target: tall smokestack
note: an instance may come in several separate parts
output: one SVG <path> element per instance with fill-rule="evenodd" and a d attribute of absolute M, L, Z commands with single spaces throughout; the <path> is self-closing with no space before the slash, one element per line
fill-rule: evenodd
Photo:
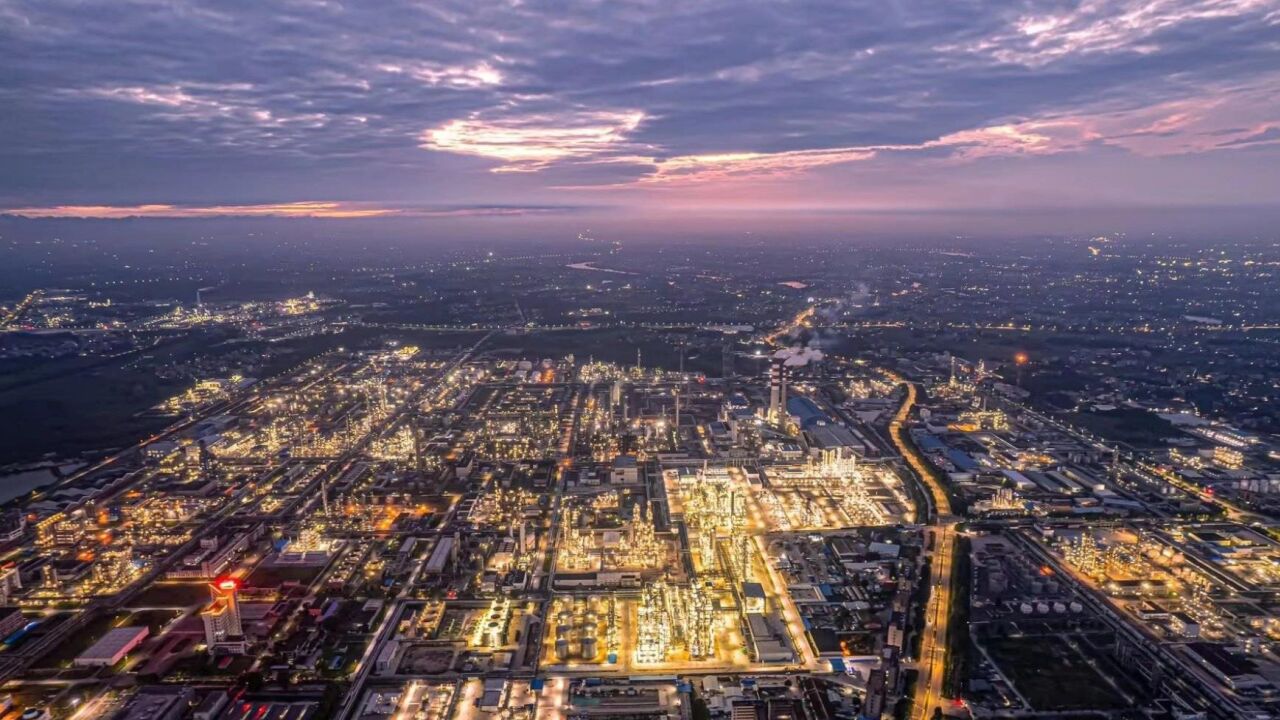
<path fill-rule="evenodd" d="M 769 415 L 771 419 L 777 419 L 785 412 L 786 400 L 786 378 L 787 374 L 786 355 L 781 357 L 775 356 L 770 362 L 770 398 Z"/>

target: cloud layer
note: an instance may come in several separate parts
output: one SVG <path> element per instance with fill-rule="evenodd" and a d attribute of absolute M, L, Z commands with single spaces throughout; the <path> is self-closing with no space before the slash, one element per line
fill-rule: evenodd
<path fill-rule="evenodd" d="M 1021 0 L 1012 3 L 830 2 L 524 0 L 497 3 L 304 0 L 126 0 L 105 5 L 56 0 L 0 0 L 0 41 L 11 61 L 0 67 L 0 208 L 22 216 L 131 217 L 280 216 L 355 217 L 424 212 L 421 207 L 494 208 L 590 203 L 851 207 L 938 207 L 1103 204 L 1268 203 L 1280 195 L 1280 65 L 1280 0 Z"/>

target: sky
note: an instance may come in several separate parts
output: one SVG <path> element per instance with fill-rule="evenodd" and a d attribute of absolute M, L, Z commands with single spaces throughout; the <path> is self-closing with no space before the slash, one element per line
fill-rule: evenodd
<path fill-rule="evenodd" d="M 0 0 L 0 214 L 30 218 L 497 218 L 516 219 L 615 211 L 633 216 L 680 214 L 992 212 L 1218 208 L 1276 208 L 1280 195 L 1280 0 L 1022 1 L 563 0 L 455 1 L 217 0 Z"/>

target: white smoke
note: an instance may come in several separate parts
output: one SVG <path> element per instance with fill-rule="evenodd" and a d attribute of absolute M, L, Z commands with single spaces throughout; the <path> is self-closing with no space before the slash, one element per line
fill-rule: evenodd
<path fill-rule="evenodd" d="M 829 324 L 839 322 L 847 316 L 858 314 L 874 300 L 869 284 L 862 281 L 856 281 L 853 288 L 847 296 L 828 299 L 817 310 L 818 317 Z"/>
<path fill-rule="evenodd" d="M 824 357 L 824 353 L 815 347 L 805 347 L 796 346 L 794 347 L 781 349 L 774 353 L 773 359 L 783 359 L 785 367 L 802 367 L 807 365 L 811 362 L 821 361 Z"/>

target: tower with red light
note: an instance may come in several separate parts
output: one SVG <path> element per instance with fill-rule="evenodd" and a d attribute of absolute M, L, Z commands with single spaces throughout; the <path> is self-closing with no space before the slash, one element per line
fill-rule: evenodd
<path fill-rule="evenodd" d="M 215 580 L 210 586 L 212 601 L 208 607 L 201 611 L 201 617 L 204 625 L 206 644 L 211 654 L 244 654 L 246 650 L 246 643 L 243 633 L 238 597 L 239 581 L 233 578 L 228 577 Z"/>

